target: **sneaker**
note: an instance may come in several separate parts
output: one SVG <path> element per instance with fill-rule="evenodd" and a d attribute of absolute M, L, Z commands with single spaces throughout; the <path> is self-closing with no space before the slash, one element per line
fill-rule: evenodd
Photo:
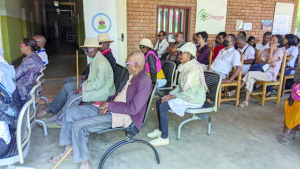
<path fill-rule="evenodd" d="M 160 129 L 155 129 L 154 131 L 147 134 L 147 137 L 152 138 L 156 138 L 161 136 L 162 132 L 160 131 L 158 130 Z"/>
<path fill-rule="evenodd" d="M 159 137 L 153 140 L 149 141 L 150 144 L 154 146 L 162 146 L 170 144 L 169 143 L 169 138 L 164 139 L 164 138 Z"/>

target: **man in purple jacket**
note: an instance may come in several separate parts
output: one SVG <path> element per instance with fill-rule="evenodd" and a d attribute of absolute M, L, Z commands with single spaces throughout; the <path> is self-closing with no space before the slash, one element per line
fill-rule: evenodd
<path fill-rule="evenodd" d="M 88 138 L 90 132 L 97 132 L 105 129 L 119 127 L 128 127 L 132 122 L 140 132 L 149 97 L 152 91 L 152 82 L 144 69 L 145 61 L 143 53 L 139 52 L 135 52 L 128 56 L 126 64 L 130 76 L 128 81 L 122 83 L 117 92 L 117 95 L 109 97 L 107 102 L 103 102 L 101 103 L 97 102 L 92 105 L 86 105 L 67 108 L 66 113 L 64 114 L 62 126 L 60 134 L 60 146 L 67 146 L 64 152 L 58 155 L 51 157 L 48 161 L 52 163 L 58 162 L 66 153 L 73 146 L 73 154 L 66 157 L 69 158 L 73 158 L 73 162 L 81 162 L 81 168 L 86 169 L 90 168 L 88 160 L 89 159 Z"/>

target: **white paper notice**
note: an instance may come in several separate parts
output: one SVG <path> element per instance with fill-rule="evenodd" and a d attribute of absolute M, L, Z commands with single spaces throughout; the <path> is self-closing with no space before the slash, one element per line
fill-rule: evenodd
<path fill-rule="evenodd" d="M 288 30 L 288 25 L 290 17 L 287 15 L 275 15 L 274 19 L 273 28 L 273 34 L 278 34 L 282 35 L 290 33 L 289 28 Z"/>
<path fill-rule="evenodd" d="M 252 29 L 252 23 L 244 23 L 244 25 L 243 29 L 246 31 L 251 31 Z"/>

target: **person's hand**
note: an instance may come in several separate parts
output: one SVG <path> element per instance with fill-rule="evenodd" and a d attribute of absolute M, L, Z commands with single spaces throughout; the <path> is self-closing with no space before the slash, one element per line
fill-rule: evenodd
<path fill-rule="evenodd" d="M 271 51 L 275 51 L 273 50 L 277 48 L 277 44 L 273 42 L 271 42 L 270 49 Z"/>
<path fill-rule="evenodd" d="M 164 103 L 168 101 L 174 97 L 170 94 L 167 95 L 163 96 L 162 99 L 162 103 Z"/>
<path fill-rule="evenodd" d="M 82 89 L 80 88 L 74 91 L 76 92 L 73 93 L 77 94 L 82 93 Z"/>
<path fill-rule="evenodd" d="M 229 79 L 224 79 L 223 78 L 222 83 L 231 82 Z"/>
<path fill-rule="evenodd" d="M 106 113 L 108 108 L 109 102 L 103 102 L 99 105 L 99 109 L 98 113 L 101 114 L 105 114 Z"/>

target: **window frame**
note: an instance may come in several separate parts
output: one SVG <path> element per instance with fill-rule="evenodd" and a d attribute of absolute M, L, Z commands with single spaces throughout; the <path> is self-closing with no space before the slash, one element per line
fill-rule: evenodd
<path fill-rule="evenodd" d="M 168 19 L 170 16 L 170 9 L 173 9 L 173 20 L 172 31 L 170 34 L 169 29 L 169 23 L 170 19 L 167 20 L 167 25 L 166 38 L 167 42 L 170 35 L 174 35 L 178 32 L 181 32 L 179 31 L 175 32 L 175 27 L 176 9 L 178 9 L 178 11 L 184 10 L 183 26 L 183 30 L 184 36 L 185 41 L 189 41 L 190 35 L 190 24 L 188 24 L 191 20 L 191 7 L 183 6 L 175 6 L 161 5 L 157 5 L 157 9 L 156 24 L 156 41 L 158 40 L 157 33 L 158 35 L 159 31 L 163 30 L 164 26 L 164 11 L 167 7 L 168 11 Z M 162 14 L 161 25 L 160 30 L 158 26 L 159 20 L 159 11 L 160 7 L 162 10 Z M 181 24 L 181 20 L 179 18 L 177 25 L 178 29 Z M 187 12 L 188 9 L 188 15 L 186 14 Z M 180 16 L 180 11 L 179 14 Z"/>

